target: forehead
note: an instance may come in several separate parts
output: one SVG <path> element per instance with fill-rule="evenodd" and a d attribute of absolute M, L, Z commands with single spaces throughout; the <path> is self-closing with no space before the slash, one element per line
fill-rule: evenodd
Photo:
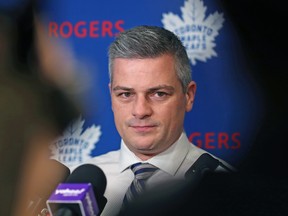
<path fill-rule="evenodd" d="M 176 85 L 179 80 L 178 80 L 175 68 L 175 61 L 172 55 L 163 55 L 154 58 L 134 59 L 130 59 L 118 58 L 114 60 L 113 81 L 112 85 L 135 85 L 139 86 L 168 85 L 166 84 L 172 85 Z M 133 86 L 126 86 L 129 87 L 135 87 Z"/>

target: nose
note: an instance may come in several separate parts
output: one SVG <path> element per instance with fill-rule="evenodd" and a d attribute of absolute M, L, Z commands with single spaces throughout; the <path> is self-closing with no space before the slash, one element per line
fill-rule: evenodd
<path fill-rule="evenodd" d="M 150 104 L 146 97 L 141 95 L 138 95 L 135 99 L 133 103 L 132 114 L 135 118 L 142 119 L 144 119 L 152 115 L 152 109 Z"/>

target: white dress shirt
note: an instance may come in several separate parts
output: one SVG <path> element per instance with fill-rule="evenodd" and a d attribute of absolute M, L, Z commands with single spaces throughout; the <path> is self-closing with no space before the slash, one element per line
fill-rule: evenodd
<path fill-rule="evenodd" d="M 144 162 L 128 149 L 122 139 L 120 149 L 95 157 L 84 163 L 94 164 L 103 170 L 107 179 L 107 185 L 104 196 L 108 199 L 107 203 L 101 215 L 102 216 L 112 216 L 117 214 L 121 207 L 124 196 L 127 190 L 134 178 L 134 175 L 129 166 L 137 162 Z M 178 140 L 165 151 L 145 161 L 159 168 L 146 182 L 146 186 L 148 189 L 158 183 L 165 182 L 165 183 L 171 180 L 176 180 L 183 179 L 186 172 L 197 159 L 206 151 L 190 143 L 185 133 L 183 132 Z"/>

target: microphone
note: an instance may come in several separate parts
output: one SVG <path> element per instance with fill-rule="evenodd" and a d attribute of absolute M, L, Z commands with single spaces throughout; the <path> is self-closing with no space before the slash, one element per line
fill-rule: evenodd
<path fill-rule="evenodd" d="M 221 161 L 213 157 L 209 154 L 207 153 L 205 153 L 200 156 L 188 170 L 185 174 L 185 178 L 188 179 L 195 181 L 195 183 L 199 182 L 204 176 L 217 170 L 222 171 L 224 171 L 233 172 L 232 168 L 230 168 L 222 163 Z"/>
<path fill-rule="evenodd" d="M 51 195 L 47 201 L 47 205 L 51 216 L 95 216 L 100 215 L 104 208 L 108 200 L 104 196 L 105 191 L 107 182 L 106 177 L 103 171 L 97 166 L 90 164 L 84 164 L 77 167 L 71 174 L 64 183 L 60 183 L 56 189 Z"/>
<path fill-rule="evenodd" d="M 40 176 L 36 185 L 34 185 L 34 192 L 35 190 L 34 198 L 30 199 L 26 210 L 28 215 L 35 216 L 42 215 L 46 212 L 48 211 L 46 204 L 46 202 L 50 195 L 52 191 L 56 188 L 59 183 L 63 181 L 69 176 L 70 172 L 69 168 L 67 167 L 63 164 L 58 161 L 53 159 L 49 159 L 47 165 L 46 163 L 45 172 L 41 173 L 41 176 Z"/>

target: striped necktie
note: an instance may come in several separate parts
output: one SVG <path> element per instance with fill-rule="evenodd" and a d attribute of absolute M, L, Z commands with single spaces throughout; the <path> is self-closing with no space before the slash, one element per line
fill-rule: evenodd
<path fill-rule="evenodd" d="M 131 167 L 130 167 L 134 174 L 134 179 L 131 184 L 129 188 L 128 188 L 124 198 L 123 203 L 124 206 L 131 201 L 137 197 L 145 190 L 145 182 L 148 178 L 152 176 L 152 175 L 158 168 L 148 163 L 139 163 L 141 162 L 133 164 Z"/>

